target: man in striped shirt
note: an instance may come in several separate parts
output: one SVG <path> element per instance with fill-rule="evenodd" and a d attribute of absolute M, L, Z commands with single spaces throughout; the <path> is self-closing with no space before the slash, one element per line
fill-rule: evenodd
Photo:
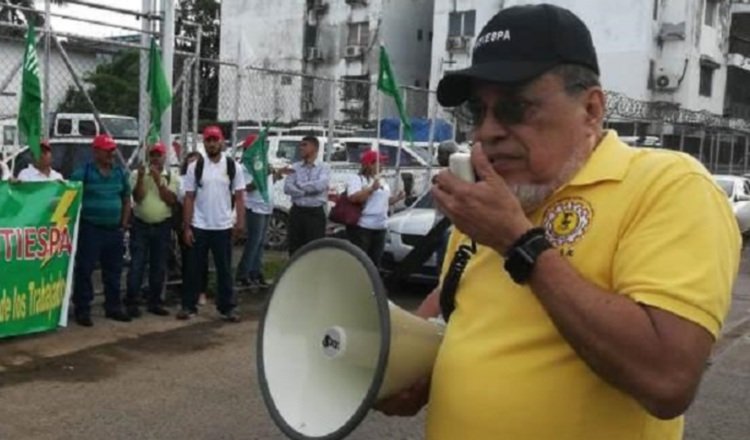
<path fill-rule="evenodd" d="M 292 168 L 293 172 L 285 179 L 284 192 L 292 198 L 292 207 L 290 211 L 288 240 L 289 254 L 293 255 L 297 249 L 314 240 L 324 237 L 327 220 L 324 207 L 327 202 L 330 170 L 327 165 L 317 160 L 319 148 L 319 140 L 314 136 L 306 136 L 301 141 L 299 146 L 301 161 L 294 163 Z"/>
<path fill-rule="evenodd" d="M 79 181 L 83 183 L 83 196 L 75 267 L 73 301 L 75 321 L 80 325 L 88 327 L 93 325 L 90 313 L 90 305 L 94 295 L 91 277 L 98 260 L 101 267 L 105 298 L 104 308 L 106 317 L 118 321 L 127 322 L 132 319 L 123 311 L 120 284 L 123 265 L 124 241 L 124 230 L 128 227 L 131 204 L 131 190 L 127 170 L 114 163 L 115 142 L 108 134 L 102 134 L 93 139 L 93 160 L 76 169 L 70 177 L 70 181 Z"/>

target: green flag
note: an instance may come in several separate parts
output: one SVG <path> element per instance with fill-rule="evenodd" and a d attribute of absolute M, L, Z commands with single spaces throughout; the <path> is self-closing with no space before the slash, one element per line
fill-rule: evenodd
<path fill-rule="evenodd" d="M 266 203 L 269 203 L 268 172 L 269 167 L 268 158 L 268 146 L 266 140 L 267 139 L 268 127 L 266 127 L 260 133 L 253 143 L 243 152 L 242 161 L 243 164 L 251 175 L 256 188 L 260 191 L 261 195 Z"/>
<path fill-rule="evenodd" d="M 152 36 L 149 53 L 149 67 L 147 87 L 151 100 L 151 120 L 150 127 L 147 138 L 147 143 L 151 145 L 158 141 L 160 137 L 162 115 L 172 102 L 171 91 L 162 67 L 161 58 L 155 40 Z"/>
<path fill-rule="evenodd" d="M 402 98 L 390 64 L 389 58 L 384 47 L 382 45 L 380 48 L 378 88 L 383 93 L 392 97 L 395 101 L 401 121 L 404 126 L 404 130 L 407 140 L 412 141 L 411 124 L 407 117 Z"/>
<path fill-rule="evenodd" d="M 36 52 L 36 39 L 33 25 L 29 24 L 26 40 L 22 73 L 21 96 L 17 123 L 20 133 L 24 136 L 35 159 L 38 159 L 40 155 L 40 146 L 42 126 L 42 116 L 41 106 L 42 102 L 41 91 L 39 76 L 39 64 Z"/>

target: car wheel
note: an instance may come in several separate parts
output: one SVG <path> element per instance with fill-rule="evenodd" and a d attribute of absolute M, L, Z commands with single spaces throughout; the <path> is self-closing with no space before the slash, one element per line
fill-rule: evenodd
<path fill-rule="evenodd" d="M 266 247 L 270 249 L 282 251 L 287 249 L 288 243 L 288 214 L 282 211 L 276 210 L 275 209 L 269 221 L 266 237 Z"/>

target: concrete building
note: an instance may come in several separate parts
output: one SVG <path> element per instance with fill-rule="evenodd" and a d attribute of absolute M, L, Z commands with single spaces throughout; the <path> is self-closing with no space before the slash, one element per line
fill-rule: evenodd
<path fill-rule="evenodd" d="M 603 85 L 607 89 L 637 100 L 660 104 L 667 108 L 684 109 L 722 114 L 725 106 L 725 93 L 727 89 L 727 57 L 731 18 L 729 1 L 715 0 L 544 0 L 572 10 L 589 26 L 598 53 Z M 542 2 L 505 0 L 436 0 L 435 7 L 431 84 L 436 84 L 446 71 L 462 68 L 469 64 L 474 40 L 486 22 L 499 10 L 515 5 Z M 651 133 L 658 128 L 652 125 L 643 128 Z M 640 129 L 638 124 L 631 124 L 633 130 Z"/>
<path fill-rule="evenodd" d="M 379 43 L 384 44 L 388 51 L 394 72 L 401 86 L 427 87 L 429 79 L 433 8 L 433 0 L 222 0 L 221 59 L 238 60 L 241 65 L 302 74 L 283 74 L 251 69 L 238 74 L 232 66 L 221 67 L 219 119 L 232 120 L 234 107 L 228 104 L 239 98 L 239 120 L 324 121 L 333 115 L 337 121 L 361 122 L 375 119 L 377 89 L 367 84 L 377 82 L 379 63 Z M 408 99 L 409 112 L 414 115 L 427 115 L 427 94 L 421 98 Z M 383 115 L 392 115 L 396 112 L 386 103 Z M 335 92 L 329 78 L 339 78 Z M 234 91 L 241 82 L 239 95 Z M 335 101 L 335 113 L 329 106 Z"/>

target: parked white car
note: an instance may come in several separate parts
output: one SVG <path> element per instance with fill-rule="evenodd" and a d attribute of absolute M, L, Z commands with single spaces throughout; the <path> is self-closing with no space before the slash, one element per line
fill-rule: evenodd
<path fill-rule="evenodd" d="M 390 217 L 387 222 L 387 231 L 385 248 L 381 263 L 381 267 L 384 272 L 392 272 L 402 260 L 409 254 L 416 244 L 428 234 L 436 222 L 436 212 L 431 192 L 427 191 L 410 207 Z M 439 270 L 436 252 L 418 270 L 408 278 L 413 281 L 436 283 L 439 275 Z"/>
<path fill-rule="evenodd" d="M 715 180 L 726 193 L 738 222 L 739 228 L 743 235 L 750 233 L 750 178 L 728 175 L 714 175 Z"/>

